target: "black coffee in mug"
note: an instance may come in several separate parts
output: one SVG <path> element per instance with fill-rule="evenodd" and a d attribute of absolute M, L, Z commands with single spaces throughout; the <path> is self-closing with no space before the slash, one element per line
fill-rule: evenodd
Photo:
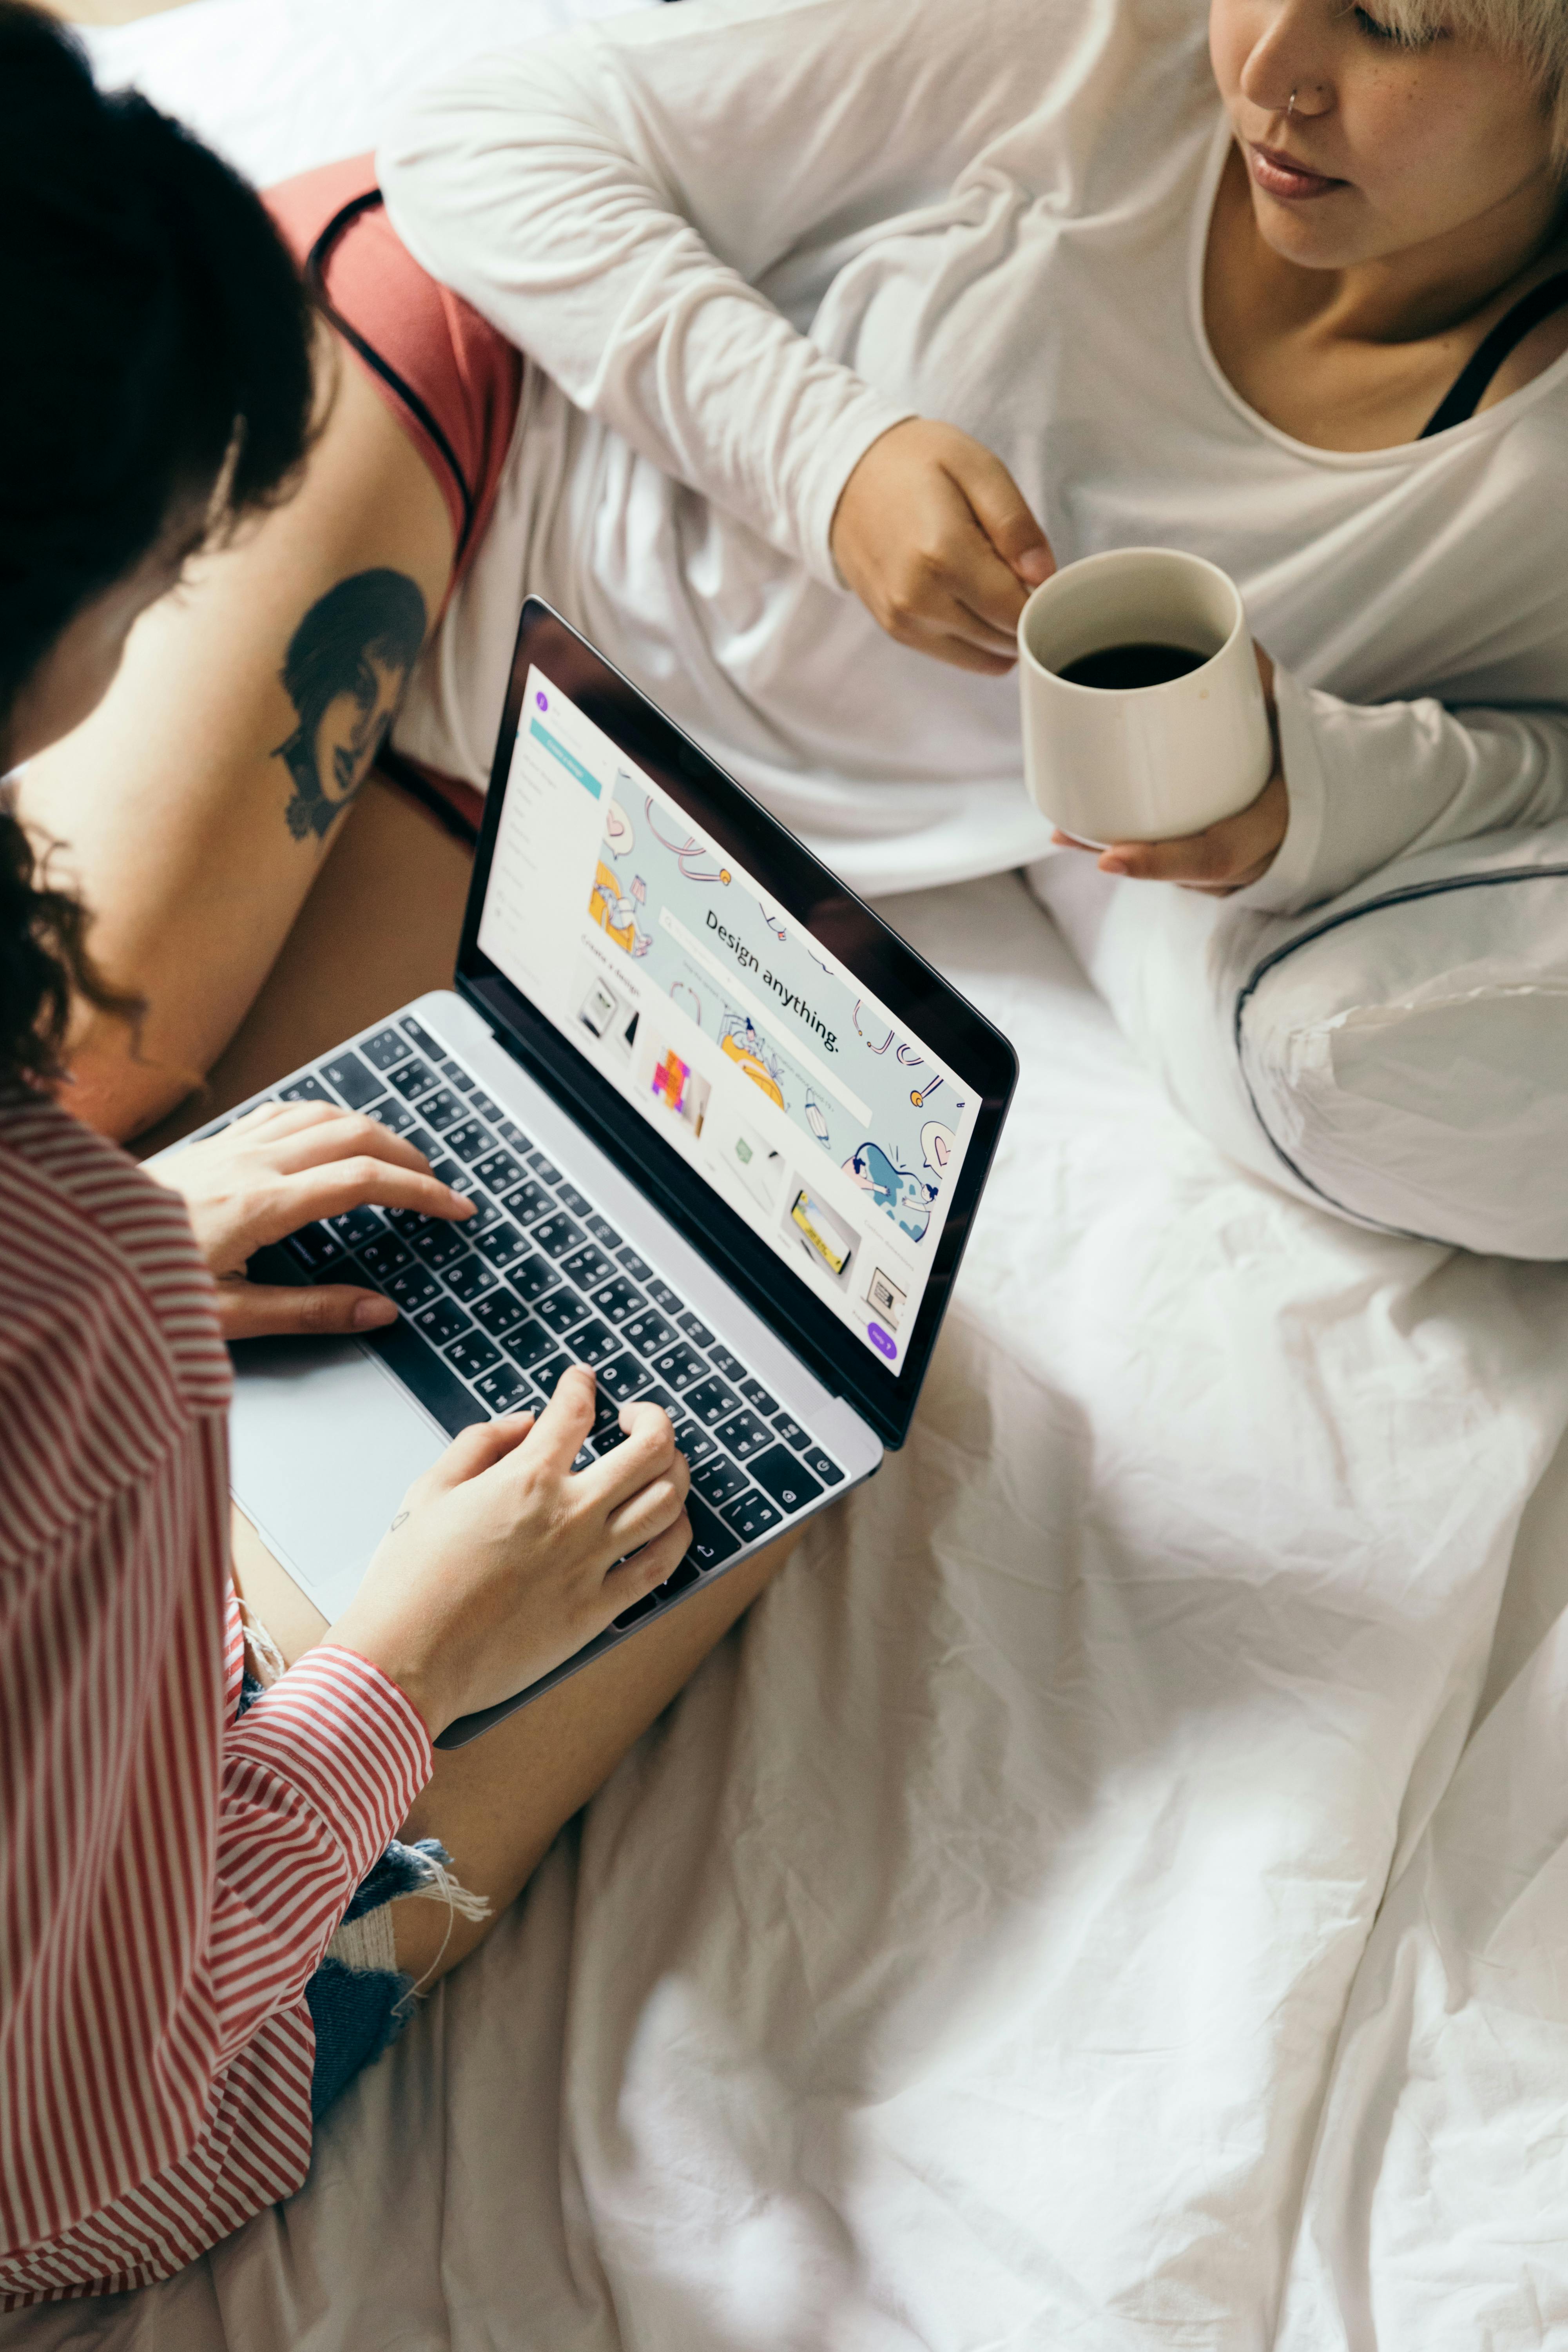
<path fill-rule="evenodd" d="M 1109 646 L 1084 656 L 1063 667 L 1058 674 L 1067 682 L 1104 690 L 1123 690 L 1163 684 L 1191 673 L 1213 657 L 1181 646 L 1158 642 L 1131 642 Z"/>

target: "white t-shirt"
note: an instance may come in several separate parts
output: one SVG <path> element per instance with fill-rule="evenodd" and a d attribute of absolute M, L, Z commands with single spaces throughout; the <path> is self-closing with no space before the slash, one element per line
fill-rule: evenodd
<path fill-rule="evenodd" d="M 1044 850 L 1047 830 L 1023 793 L 1016 680 L 974 678 L 892 643 L 835 576 L 827 534 L 843 482 L 874 437 L 910 413 L 955 423 L 999 455 L 1044 524 L 1060 562 L 1115 546 L 1163 543 L 1210 557 L 1238 581 L 1256 637 L 1277 657 L 1290 832 L 1254 904 L 1291 909 L 1331 893 L 1406 848 L 1548 817 L 1568 806 L 1568 357 L 1497 406 L 1430 441 L 1355 455 L 1310 448 L 1261 419 L 1221 375 L 1202 325 L 1202 261 L 1227 136 L 1192 0 L 685 0 L 467 68 L 406 107 L 378 158 L 392 221 L 416 256 L 497 323 L 534 362 L 495 520 L 419 675 L 396 735 L 401 746 L 481 785 L 487 777 L 521 596 L 544 594 L 863 891 L 911 888 L 1023 863 Z"/>

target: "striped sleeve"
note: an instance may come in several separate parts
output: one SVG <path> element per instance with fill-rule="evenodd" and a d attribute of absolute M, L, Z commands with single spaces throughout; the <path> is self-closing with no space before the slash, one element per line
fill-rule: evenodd
<path fill-rule="evenodd" d="M 400 1821 L 431 1766 L 424 1724 L 397 1688 L 352 1653 L 327 1647 L 302 1662 L 236 1725 L 232 1717 L 240 1652 L 227 1564 L 226 1361 L 207 1280 L 179 1200 L 50 1104 L 0 1104 L 0 2306 L 136 2286 L 169 2273 L 302 2180 L 310 2160 L 313 2034 L 302 1989 L 358 1880 Z"/>

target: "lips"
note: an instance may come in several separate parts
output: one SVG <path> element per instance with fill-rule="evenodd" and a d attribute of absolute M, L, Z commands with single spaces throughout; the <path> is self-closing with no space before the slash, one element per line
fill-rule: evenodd
<path fill-rule="evenodd" d="M 1349 185 L 1344 180 L 1318 173 L 1280 151 L 1247 142 L 1247 152 L 1253 179 L 1267 193 L 1286 201 L 1301 201 L 1324 195 Z"/>

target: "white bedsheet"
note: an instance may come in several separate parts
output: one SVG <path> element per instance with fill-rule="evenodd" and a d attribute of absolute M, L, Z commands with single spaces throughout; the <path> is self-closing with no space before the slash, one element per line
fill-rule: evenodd
<path fill-rule="evenodd" d="M 1004 1026 L 1023 1055 L 1022 1087 L 910 1446 L 834 1517 L 612 1781 L 490 1941 L 331 2117 L 308 2188 L 167 2286 L 115 2306 L 51 2309 L 11 2324 L 26 2347 L 292 2352 L 390 2346 L 491 2352 L 999 2352 L 999 2347 L 1509 2347 L 1568 2342 L 1568 1895 L 1560 1853 L 1568 1816 L 1568 1470 L 1559 1462 L 1517 1528 L 1568 1421 L 1568 1276 L 1354 1231 L 1231 1170 L 1163 1103 L 1019 881 L 1005 877 L 895 902 L 889 914 Z M 200 0 L 229 22 L 253 0 Z"/>

